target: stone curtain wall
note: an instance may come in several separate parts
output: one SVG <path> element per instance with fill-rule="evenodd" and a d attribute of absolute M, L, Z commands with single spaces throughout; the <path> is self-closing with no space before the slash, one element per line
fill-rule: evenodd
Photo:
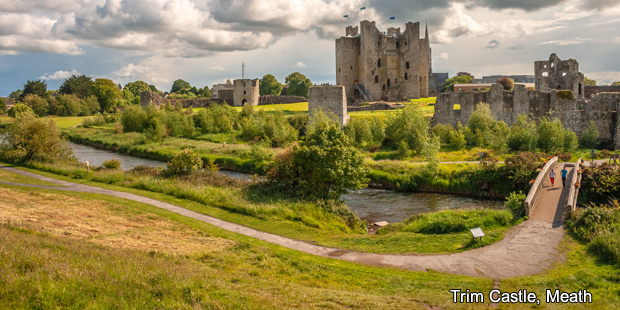
<path fill-rule="evenodd" d="M 614 141 L 617 148 L 620 147 L 620 130 L 617 111 L 620 104 L 620 93 L 601 93 L 584 100 L 559 98 L 555 89 L 549 92 L 539 91 L 529 91 L 522 85 L 515 85 L 514 91 L 505 91 L 501 85 L 495 83 L 488 92 L 474 91 L 464 91 L 439 94 L 435 107 L 435 113 L 433 119 L 433 124 L 441 123 L 456 126 L 458 122 L 465 126 L 468 122 L 470 116 L 478 103 L 487 103 L 496 117 L 510 126 L 516 121 L 518 115 L 523 114 L 531 115 L 536 119 L 551 115 L 560 119 L 565 127 L 575 131 L 578 135 L 588 126 L 590 121 L 595 121 L 600 134 L 600 138 L 610 142 Z M 460 110 L 454 110 L 455 103 L 460 105 Z"/>
<path fill-rule="evenodd" d="M 164 98 L 159 94 L 152 92 L 148 91 L 146 92 L 142 92 L 140 98 L 140 103 L 142 107 L 147 106 L 151 103 L 153 103 L 157 106 L 168 104 L 168 103 L 174 106 L 179 101 L 185 109 L 191 107 L 193 108 L 206 107 L 210 106 L 214 104 L 222 104 L 226 103 L 232 106 L 232 102 L 228 102 L 223 99 L 172 99 Z"/>
<path fill-rule="evenodd" d="M 302 96 L 287 96 L 269 95 L 259 96 L 259 105 L 283 104 L 293 103 L 306 102 L 308 101 L 308 99 Z"/>
<path fill-rule="evenodd" d="M 309 101 L 308 110 L 310 121 L 312 121 L 313 114 L 317 108 L 321 108 L 326 112 L 331 112 L 336 116 L 340 124 L 344 125 L 348 122 L 349 118 L 347 111 L 347 102 L 345 88 L 344 86 L 315 86 L 309 88 Z"/>
<path fill-rule="evenodd" d="M 610 92 L 620 93 L 620 86 L 586 86 L 585 89 L 585 98 L 589 99 L 590 98 L 594 95 L 599 93 Z"/>

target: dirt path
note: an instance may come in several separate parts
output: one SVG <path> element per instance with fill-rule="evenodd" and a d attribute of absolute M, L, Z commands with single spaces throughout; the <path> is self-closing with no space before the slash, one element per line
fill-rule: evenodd
<path fill-rule="evenodd" d="M 485 247 L 461 253 L 445 255 L 376 254 L 350 251 L 320 246 L 257 230 L 241 225 L 224 221 L 170 204 L 134 194 L 67 182 L 0 165 L 0 168 L 23 175 L 64 186 L 60 187 L 1 182 L 5 184 L 68 191 L 102 194 L 144 203 L 189 217 L 231 231 L 313 255 L 372 265 L 386 266 L 419 271 L 433 270 L 453 274 L 487 277 L 496 279 L 530 275 L 539 273 L 551 267 L 557 258 L 558 252 L 555 248 L 563 237 L 564 231 L 561 225 L 554 225 L 553 221 L 545 220 L 529 220 L 511 229 L 501 241 Z M 547 194 L 543 193 L 538 202 L 548 203 L 544 199 Z"/>

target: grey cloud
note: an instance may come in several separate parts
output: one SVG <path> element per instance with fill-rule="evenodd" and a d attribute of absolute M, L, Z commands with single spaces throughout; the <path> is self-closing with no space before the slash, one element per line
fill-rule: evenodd
<path fill-rule="evenodd" d="M 473 5 L 480 7 L 486 7 L 499 10 L 506 9 L 521 9 L 530 12 L 554 6 L 568 2 L 570 0 L 478 0 L 473 2 Z"/>
<path fill-rule="evenodd" d="M 486 47 L 488 49 L 495 49 L 499 47 L 501 43 L 497 40 L 493 40 L 489 42 Z"/>
<path fill-rule="evenodd" d="M 583 7 L 587 9 L 594 9 L 601 10 L 614 7 L 620 5 L 620 2 L 617 0 L 583 0 Z"/>
<path fill-rule="evenodd" d="M 520 50 L 524 49 L 524 46 L 521 44 L 516 44 L 518 45 L 508 47 L 508 49 L 513 50 Z"/>

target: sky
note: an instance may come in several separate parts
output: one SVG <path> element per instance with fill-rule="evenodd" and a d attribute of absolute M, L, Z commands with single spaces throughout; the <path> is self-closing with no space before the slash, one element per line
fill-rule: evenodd
<path fill-rule="evenodd" d="M 620 0 L 319 0 L 0 0 L 0 96 L 7 96 L 12 92 L 23 87 L 27 80 L 46 80 L 49 89 L 58 89 L 64 80 L 74 74 L 82 74 L 95 78 L 108 78 L 119 84 L 142 80 L 168 92 L 174 80 L 183 79 L 198 87 L 209 86 L 242 77 L 241 62 L 245 63 L 245 78 L 259 78 L 272 73 L 282 84 L 287 74 L 298 71 L 317 83 L 335 83 L 335 39 L 345 34 L 346 25 L 359 25 L 361 20 L 375 20 L 380 31 L 386 31 L 388 27 L 402 27 L 409 21 L 427 23 L 431 42 L 433 72 L 449 72 L 450 77 L 463 70 L 476 76 L 534 74 L 534 61 L 547 59 L 554 52 L 562 59 L 577 58 L 582 73 L 604 85 L 620 80 Z"/>

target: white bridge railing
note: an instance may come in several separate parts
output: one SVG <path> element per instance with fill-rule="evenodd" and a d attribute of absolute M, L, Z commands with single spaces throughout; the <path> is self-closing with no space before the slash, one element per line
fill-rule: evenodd
<path fill-rule="evenodd" d="M 580 158 L 576 164 L 569 182 L 568 181 L 569 187 L 569 191 L 567 197 L 566 207 L 573 211 L 574 211 L 577 205 L 577 201 L 579 189 L 575 184 L 579 183 L 580 185 L 582 176 L 579 170 L 582 169 L 580 164 L 584 160 Z"/>
<path fill-rule="evenodd" d="M 524 203 L 525 215 L 529 217 L 533 211 L 536 202 L 539 196 L 546 179 L 548 177 L 551 170 L 556 168 L 558 163 L 558 157 L 553 157 L 542 168 L 530 190 Z"/>

